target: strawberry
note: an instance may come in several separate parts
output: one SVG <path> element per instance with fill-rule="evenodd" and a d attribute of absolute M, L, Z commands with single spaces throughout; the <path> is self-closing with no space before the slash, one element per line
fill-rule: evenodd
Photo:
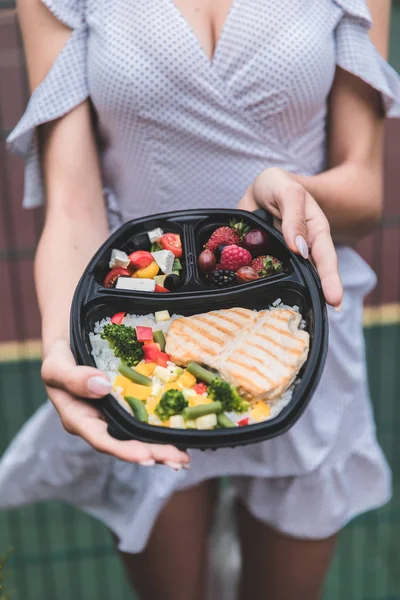
<path fill-rule="evenodd" d="M 250 266 L 257 272 L 259 276 L 263 277 L 272 275 L 278 273 L 282 273 L 282 262 L 276 258 L 269 255 L 260 256 L 253 260 L 252 261 Z"/>
<path fill-rule="evenodd" d="M 211 236 L 208 241 L 203 247 L 210 250 L 213 252 L 221 245 L 231 245 L 235 244 L 238 245 L 250 228 L 242 221 L 230 220 L 229 226 L 219 227 Z"/>
<path fill-rule="evenodd" d="M 221 260 L 220 265 L 223 270 L 237 271 L 240 267 L 251 265 L 252 257 L 249 251 L 236 245 L 230 245 L 225 247 L 222 251 L 221 256 Z"/>
<path fill-rule="evenodd" d="M 212 252 L 214 252 L 220 245 L 224 244 L 228 245 L 237 244 L 240 242 L 240 238 L 239 234 L 234 231 L 229 227 L 221 227 L 215 230 L 204 247 Z"/>

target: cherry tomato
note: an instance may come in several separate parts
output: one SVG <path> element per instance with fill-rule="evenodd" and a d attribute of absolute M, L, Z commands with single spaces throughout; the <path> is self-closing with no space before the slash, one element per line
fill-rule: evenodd
<path fill-rule="evenodd" d="M 121 276 L 126 276 L 130 278 L 131 274 L 128 269 L 126 269 L 122 267 L 115 267 L 109 271 L 105 278 L 103 282 L 104 287 L 110 288 L 113 287 L 117 279 Z"/>
<path fill-rule="evenodd" d="M 182 257 L 182 246 L 180 236 L 177 234 L 169 233 L 165 233 L 161 238 L 161 244 L 164 250 L 169 250 L 173 253 L 176 258 Z"/>
<path fill-rule="evenodd" d="M 249 419 L 248 417 L 243 419 L 239 421 L 238 422 L 238 426 L 247 426 L 249 423 Z"/>
<path fill-rule="evenodd" d="M 154 260 L 150 252 L 142 250 L 133 252 L 129 256 L 130 264 L 133 269 L 143 269 L 149 266 Z"/>
<path fill-rule="evenodd" d="M 193 388 L 195 392 L 199 395 L 200 395 L 204 394 L 207 390 L 207 386 L 204 382 L 200 382 L 200 383 L 195 384 Z"/>
<path fill-rule="evenodd" d="M 126 313 L 125 312 L 121 312 L 113 315 L 113 316 L 111 319 L 111 323 L 116 324 L 122 324 L 124 318 Z"/>

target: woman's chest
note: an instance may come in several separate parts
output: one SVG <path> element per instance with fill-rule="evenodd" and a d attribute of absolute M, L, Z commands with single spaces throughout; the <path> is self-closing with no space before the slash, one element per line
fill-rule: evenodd
<path fill-rule="evenodd" d="M 275 120 L 289 119 L 295 113 L 297 128 L 302 129 L 324 105 L 332 83 L 335 69 L 335 52 L 334 33 L 337 17 L 331 0 L 233 0 L 230 10 L 221 12 L 220 18 L 225 17 L 210 60 L 198 36 L 199 22 L 190 21 L 172 0 L 89 0 L 88 20 L 89 30 L 88 71 L 90 89 L 96 108 L 103 119 L 115 119 L 116 115 L 135 115 L 153 121 L 167 122 L 169 115 L 189 114 L 196 112 L 225 109 L 239 110 L 256 123 L 267 125 Z"/>

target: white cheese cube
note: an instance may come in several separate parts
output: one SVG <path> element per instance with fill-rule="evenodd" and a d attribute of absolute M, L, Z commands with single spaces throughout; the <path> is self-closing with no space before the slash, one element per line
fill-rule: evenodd
<path fill-rule="evenodd" d="M 152 256 L 162 272 L 168 275 L 172 273 L 175 257 L 173 253 L 169 250 L 160 250 L 162 251 L 151 252 Z"/>
<path fill-rule="evenodd" d="M 176 380 L 176 377 L 174 373 L 172 373 L 166 368 L 159 366 L 157 366 L 154 370 L 153 375 L 162 381 L 166 383 L 169 383 Z"/>
<path fill-rule="evenodd" d="M 205 415 L 196 419 L 196 423 L 197 429 L 202 430 L 204 430 L 211 429 L 217 425 L 217 417 L 215 413 L 211 413 L 213 414 Z"/>
<path fill-rule="evenodd" d="M 124 252 L 120 250 L 116 249 L 113 249 L 111 255 L 111 259 L 109 263 L 109 267 L 112 268 L 119 266 L 125 268 L 127 268 L 130 262 L 128 255 Z"/>
<path fill-rule="evenodd" d="M 184 418 L 180 415 L 175 415 L 170 417 L 169 421 L 170 425 L 170 428 L 184 429 L 186 428 Z"/>
<path fill-rule="evenodd" d="M 153 379 L 152 392 L 151 396 L 157 397 L 162 392 L 163 388 L 163 386 L 161 382 L 157 380 Z"/>
<path fill-rule="evenodd" d="M 163 230 L 160 228 L 155 228 L 155 229 L 148 232 L 147 232 L 150 242 L 152 243 L 156 242 L 159 238 L 161 238 L 163 234 Z"/>
<path fill-rule="evenodd" d="M 125 277 L 118 277 L 115 288 L 118 289 L 133 291 L 155 292 L 155 281 L 150 279 L 145 279 Z"/>
<path fill-rule="evenodd" d="M 157 323 L 170 320 L 171 317 L 170 316 L 169 312 L 166 310 L 162 311 L 159 311 L 155 312 L 155 318 Z"/>
<path fill-rule="evenodd" d="M 192 389 L 188 388 L 184 388 L 183 390 L 182 388 L 182 393 L 185 399 L 185 400 L 189 400 L 190 397 L 195 396 L 197 395 L 196 391 Z"/>

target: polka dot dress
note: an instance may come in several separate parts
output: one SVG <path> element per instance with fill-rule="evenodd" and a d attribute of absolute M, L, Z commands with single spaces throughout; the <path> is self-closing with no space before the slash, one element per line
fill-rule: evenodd
<path fill-rule="evenodd" d="M 35 135 L 38 124 L 63 116 L 90 96 L 97 114 L 103 182 L 112 228 L 128 219 L 152 213 L 185 208 L 234 207 L 261 169 L 273 165 L 298 173 L 316 174 L 325 168 L 327 101 L 337 65 L 362 79 L 380 92 L 384 109 L 389 116 L 400 116 L 400 81 L 394 70 L 381 58 L 367 35 L 372 22 L 364 0 L 234 0 L 211 61 L 207 58 L 192 29 L 171 0 L 41 0 L 57 18 L 72 29 L 72 35 L 43 82 L 32 95 L 26 112 L 8 139 L 11 148 L 26 158 L 25 207 L 36 207 L 45 201 Z M 376 281 L 373 272 L 352 249 L 343 247 L 337 251 L 346 296 L 342 314 L 330 312 L 330 345 L 326 367 L 319 387 L 306 413 L 288 433 L 262 444 L 210 453 L 192 452 L 192 468 L 189 472 L 173 473 L 160 466 L 148 469 L 93 452 L 81 439 L 66 435 L 51 404 L 44 405 L 20 432 L 0 462 L 0 506 L 12 506 L 55 497 L 74 503 L 103 521 L 120 539 L 120 549 L 129 553 L 142 550 L 158 513 L 175 489 L 184 488 L 213 477 L 230 475 L 237 493 L 255 516 L 289 535 L 318 539 L 332 534 L 354 516 L 385 503 L 390 496 L 390 473 L 375 436 L 366 382 L 362 328 L 362 301 Z"/>

